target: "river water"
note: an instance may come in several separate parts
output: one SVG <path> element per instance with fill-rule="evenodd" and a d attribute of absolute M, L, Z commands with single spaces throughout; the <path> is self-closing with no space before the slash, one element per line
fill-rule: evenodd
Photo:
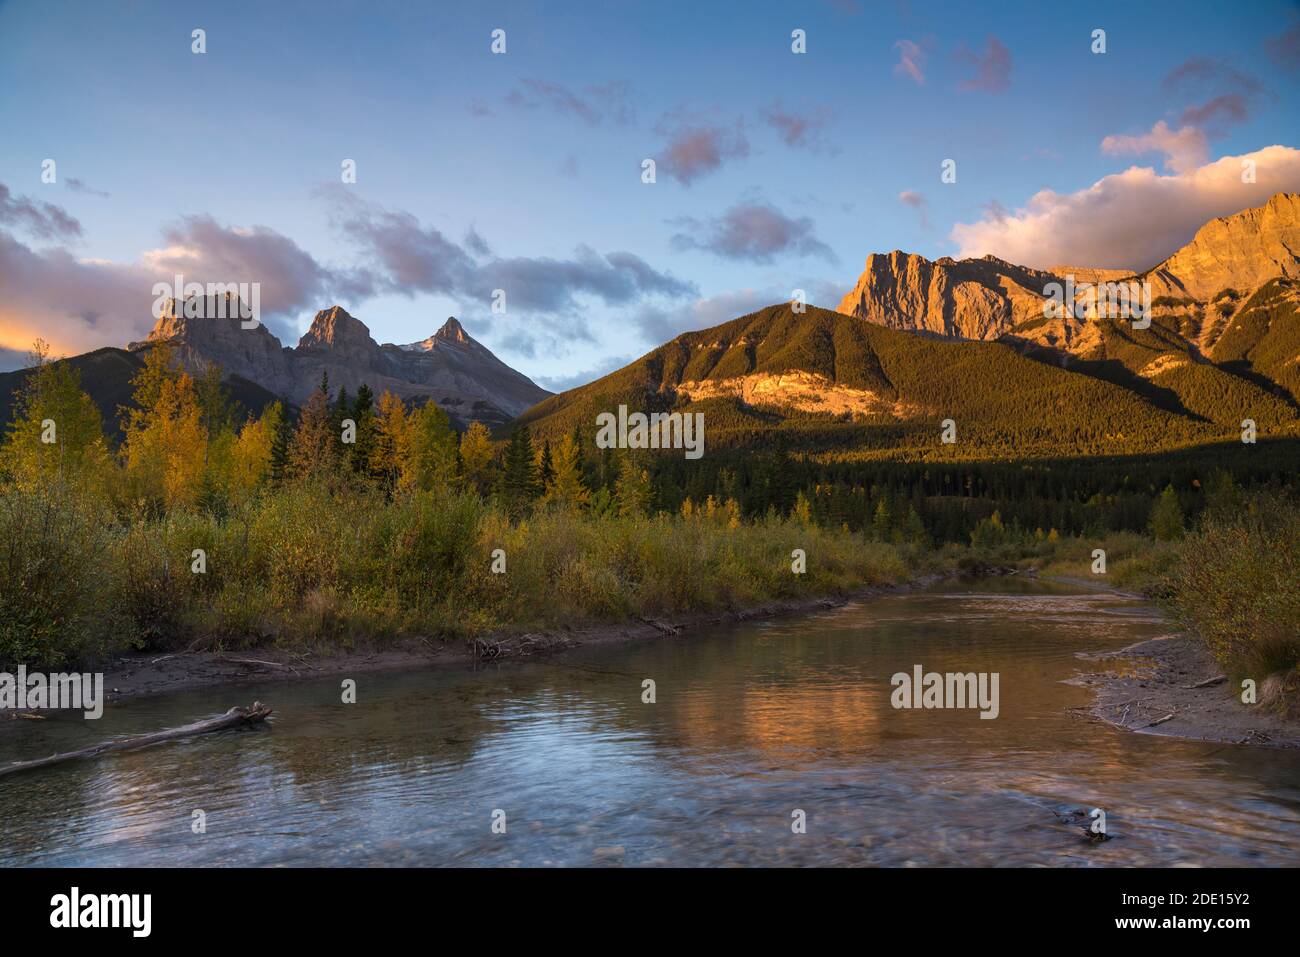
<path fill-rule="evenodd" d="M 1167 633 L 1170 627 L 1151 605 L 1121 596 L 1008 579 L 887 595 L 805 617 L 744 624 L 681 638 L 581 649 L 550 660 L 357 676 L 357 703 L 342 704 L 339 678 L 189 692 L 112 704 L 99 722 L 64 715 L 0 738 L 4 759 L 32 757 L 189 722 L 259 698 L 277 709 L 269 728 L 222 733 L 0 779 L 0 865 L 941 865 L 1294 865 L 1300 862 L 1300 752 L 1197 743 L 1114 730 L 1067 714 L 1088 701 L 1087 690 L 1063 682 L 1091 665 L 1079 656 Z M 894 709 L 889 678 L 918 664 L 927 671 L 999 673 L 999 716 L 985 721 L 976 710 Z M 1092 846 L 1061 815 L 1104 808 L 1111 840 Z M 654 680 L 655 703 L 643 703 L 644 680 Z M 195 810 L 205 812 L 206 832 L 194 833 Z"/>

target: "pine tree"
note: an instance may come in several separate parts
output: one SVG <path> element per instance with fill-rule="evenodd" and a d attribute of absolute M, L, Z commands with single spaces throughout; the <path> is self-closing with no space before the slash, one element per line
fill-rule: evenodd
<path fill-rule="evenodd" d="M 1149 524 L 1152 532 L 1157 540 L 1166 541 L 1181 539 L 1184 532 L 1184 518 L 1177 494 L 1171 485 L 1167 485 L 1156 501 L 1151 511 Z"/>
<path fill-rule="evenodd" d="M 512 509 L 520 510 L 535 498 L 537 493 L 537 484 L 530 430 L 527 426 L 518 427 L 512 432 L 505 456 L 504 490 L 506 499 Z"/>
<path fill-rule="evenodd" d="M 623 516 L 643 516 L 647 514 L 652 504 L 653 492 L 649 472 L 637 462 L 633 456 L 625 453 L 621 456 L 620 465 L 615 491 L 619 514 Z"/>
<path fill-rule="evenodd" d="M 286 470 L 289 477 L 298 481 L 322 477 L 333 473 L 336 467 L 336 441 L 330 421 L 331 417 L 325 392 L 315 391 L 302 411 L 287 452 Z"/>
<path fill-rule="evenodd" d="M 550 487 L 555 477 L 555 472 L 549 440 L 545 440 L 536 461 L 536 473 L 539 486 L 543 490 Z"/>
<path fill-rule="evenodd" d="M 355 444 L 351 447 L 349 458 L 353 471 L 359 475 L 370 476 L 372 471 L 371 464 L 376 438 L 376 420 L 373 391 L 364 382 L 359 388 L 351 410 L 353 419 L 356 424 Z"/>

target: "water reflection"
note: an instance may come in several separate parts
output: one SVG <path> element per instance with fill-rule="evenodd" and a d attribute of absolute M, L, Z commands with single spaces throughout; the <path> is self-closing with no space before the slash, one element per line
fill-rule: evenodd
<path fill-rule="evenodd" d="M 119 705 L 98 722 L 50 721 L 22 741 L 21 758 L 188 721 L 256 696 L 276 705 L 272 727 L 198 739 L 0 781 L 0 864 L 338 864 L 703 864 L 1042 865 L 1295 864 L 1300 827 L 1300 757 L 1293 753 L 1180 742 L 1120 732 L 1069 718 L 1065 708 L 1087 702 L 1087 691 L 1061 682 L 1085 666 L 1076 653 L 1122 646 L 1169 630 L 1153 608 L 1123 597 L 1010 582 L 885 597 L 801 619 L 751 624 L 703 636 L 584 651 L 564 658 L 477 671 L 359 676 L 357 705 L 342 706 L 337 680 L 189 693 Z M 889 677 L 916 664 L 933 671 L 999 671 L 1001 716 L 990 722 L 969 711 L 897 711 L 889 706 Z M 1093 848 L 1060 823 L 1053 811 L 1104 806 L 1115 840 Z M 807 812 L 808 833 L 791 834 L 790 813 Z M 657 703 L 641 703 L 643 679 L 656 680 Z M 494 809 L 506 812 L 507 834 L 489 830 Z M 207 834 L 190 832 L 195 809 L 207 813 Z"/>

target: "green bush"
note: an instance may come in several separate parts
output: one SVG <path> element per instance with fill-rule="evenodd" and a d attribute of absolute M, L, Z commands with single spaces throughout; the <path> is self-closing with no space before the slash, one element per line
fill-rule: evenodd
<path fill-rule="evenodd" d="M 1222 509 L 1207 514 L 1199 527 L 1181 543 L 1179 564 L 1173 579 L 1173 604 L 1186 625 L 1202 636 L 1219 662 L 1234 675 L 1261 678 L 1269 674 L 1294 671 L 1300 664 L 1300 506 L 1279 496 L 1260 496 L 1249 501 L 1244 509 L 1234 514 Z"/>
<path fill-rule="evenodd" d="M 20 664 L 47 670 L 94 659 L 107 647 L 115 623 L 111 608 L 102 603 L 117 569 L 109 547 L 110 536 L 105 516 L 65 488 L 52 487 L 28 491 L 13 491 L 0 496 L 0 668 L 11 670 Z"/>

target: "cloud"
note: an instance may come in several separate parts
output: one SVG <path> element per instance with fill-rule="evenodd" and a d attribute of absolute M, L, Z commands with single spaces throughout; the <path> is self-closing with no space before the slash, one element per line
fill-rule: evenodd
<path fill-rule="evenodd" d="M 14 196 L 5 184 L 0 184 L 0 225 L 24 231 L 39 239 L 68 241 L 81 238 L 82 228 L 78 220 L 57 205 Z"/>
<path fill-rule="evenodd" d="M 292 316 L 319 308 L 323 302 L 340 299 L 355 301 L 374 295 L 374 279 L 364 270 L 334 270 L 322 264 L 290 238 L 262 225 L 250 228 L 224 226 L 207 214 L 184 217 L 179 223 L 164 229 L 165 247 L 145 252 L 140 259 L 147 272 L 165 281 L 180 273 L 187 282 L 258 282 L 263 319 L 282 340 L 291 339 L 297 332 Z"/>
<path fill-rule="evenodd" d="M 71 177 L 67 177 L 64 181 L 68 188 L 74 192 L 92 195 L 107 199 L 111 193 L 91 187 L 79 178 Z"/>
<path fill-rule="evenodd" d="M 1032 196 L 1024 207 L 1000 218 L 988 214 L 976 223 L 954 225 L 950 235 L 962 256 L 979 256 L 990 253 L 1010 261 L 1042 268 L 1063 265 L 1144 270 L 1158 263 L 1192 238 L 1197 229 L 1211 219 L 1262 204 L 1279 191 L 1300 191 L 1300 150 L 1276 144 L 1241 156 L 1226 156 L 1208 164 L 1163 175 L 1148 167 L 1136 167 L 1105 177 L 1085 189 L 1062 195 L 1046 189 Z M 1257 183 L 1242 183 L 1243 161 L 1255 163 Z"/>
<path fill-rule="evenodd" d="M 359 273 L 372 283 L 376 292 L 413 297 L 424 292 L 462 300 L 461 312 L 474 321 L 502 325 L 497 342 L 522 355 L 536 355 L 540 344 L 554 351 L 570 340 L 596 341 L 584 317 L 584 303 L 593 301 L 612 306 L 630 306 L 649 299 L 679 299 L 699 295 L 695 285 L 654 268 L 639 256 L 623 251 L 600 252 L 580 244 L 569 258 L 494 255 L 481 235 L 473 245 L 477 258 L 433 227 L 425 227 L 411 213 L 390 210 L 364 201 L 336 183 L 317 190 L 331 204 L 334 227 L 360 249 L 365 265 Z M 474 310 L 488 310 L 498 290 L 504 291 L 505 317 L 498 313 L 478 318 Z M 539 341 L 539 331 L 550 336 L 544 344 Z"/>
<path fill-rule="evenodd" d="M 69 355 L 108 345 L 122 347 L 127 341 L 143 338 L 155 321 L 150 313 L 152 277 L 139 265 L 78 260 L 63 248 L 34 250 L 0 229 L 0 287 L 6 291 L 0 299 L 0 347 L 22 356 L 37 337 L 47 340 L 56 356 Z"/>
<path fill-rule="evenodd" d="M 917 211 L 922 227 L 928 229 L 930 225 L 928 217 L 928 204 L 926 198 L 916 191 L 904 190 L 899 195 L 899 201 L 904 205 L 908 206 Z"/>
<path fill-rule="evenodd" d="M 1012 60 L 1009 50 L 995 37 L 990 35 L 987 41 L 985 54 L 980 55 L 964 47 L 959 48 L 954 55 L 954 59 L 974 67 L 973 74 L 961 84 L 958 89 L 970 91 L 1003 92 L 1009 88 L 1009 79 L 1012 67 Z"/>
<path fill-rule="evenodd" d="M 607 357 L 588 369 L 572 374 L 555 376 L 535 375 L 531 378 L 539 385 L 553 392 L 563 392 L 595 381 L 615 371 L 632 362 L 638 356 L 626 355 Z"/>
<path fill-rule="evenodd" d="M 749 156 L 749 144 L 740 121 L 732 128 L 688 117 L 680 113 L 665 116 L 656 127 L 656 131 L 668 140 L 662 150 L 663 157 L 659 164 L 667 174 L 688 186 L 698 178 L 716 171 L 728 160 L 743 158 Z"/>
<path fill-rule="evenodd" d="M 793 148 L 803 148 L 815 152 L 831 151 L 832 147 L 824 141 L 822 134 L 831 117 L 830 111 L 823 107 L 801 114 L 792 110 L 786 110 L 779 99 L 772 104 L 761 109 L 760 114 L 763 120 L 776 130 L 784 143 Z"/>
<path fill-rule="evenodd" d="M 25 351 L 37 336 L 48 340 L 57 353 L 74 354 L 104 346 L 123 347 L 127 342 L 144 338 L 153 326 L 153 285 L 158 282 L 172 283 L 179 272 L 186 282 L 259 282 L 262 319 L 282 340 L 297 336 L 292 318 L 302 310 L 314 310 L 334 298 L 364 298 L 372 293 L 372 282 L 364 272 L 334 270 L 319 262 L 289 238 L 267 227 L 228 227 L 205 215 L 186 217 L 162 230 L 162 246 L 143 252 L 134 263 L 79 259 L 63 246 L 36 250 L 0 229 L 0 314 L 0 348 Z M 76 222 L 55 206 L 35 210 L 45 230 L 69 238 L 81 236 L 65 222 Z M 4 222 L 32 227 L 32 212 L 21 204 Z M 8 190 L 0 183 L 0 197 L 8 198 Z"/>
<path fill-rule="evenodd" d="M 670 341 L 683 333 L 706 329 L 755 312 L 771 305 L 791 301 L 796 289 L 802 289 L 809 305 L 835 310 L 847 290 L 838 283 L 806 278 L 793 283 L 788 289 L 767 288 L 763 289 L 745 288 L 723 292 L 674 308 L 651 307 L 643 309 L 632 316 L 632 322 L 646 340 L 657 345 Z"/>
<path fill-rule="evenodd" d="M 1190 58 L 1171 70 L 1162 83 L 1164 94 L 1190 102 L 1184 109 L 1180 118 L 1181 124 L 1218 130 L 1223 124 L 1241 122 L 1248 118 L 1254 100 L 1268 95 L 1262 84 L 1255 78 L 1221 61 L 1202 56 Z"/>
<path fill-rule="evenodd" d="M 520 81 L 520 86 L 507 95 L 506 102 L 512 107 L 531 110 L 546 105 L 558 114 L 574 116 L 591 126 L 599 126 L 608 121 L 623 126 L 635 119 L 635 112 L 630 103 L 630 85 L 624 81 L 614 81 L 599 85 L 591 85 L 577 91 L 556 82 L 539 78 L 525 78 Z"/>
<path fill-rule="evenodd" d="M 928 55 L 926 50 L 920 45 L 913 41 L 906 39 L 900 39 L 894 45 L 895 49 L 899 50 L 899 61 L 894 68 L 895 75 L 911 77 L 919 85 L 924 85 L 926 81 L 925 72 L 925 63 Z"/>
<path fill-rule="evenodd" d="M 1101 144 L 1102 151 L 1113 155 L 1157 152 L 1165 154 L 1165 167 L 1176 173 L 1188 172 L 1204 164 L 1208 157 L 1207 139 L 1203 131 L 1195 127 L 1185 126 L 1174 132 L 1163 120 L 1157 122 L 1148 133 L 1137 135 L 1110 135 L 1104 138 Z"/>
<path fill-rule="evenodd" d="M 1289 70 L 1295 70 L 1300 69 L 1300 22 L 1297 22 L 1280 34 L 1269 38 L 1265 41 L 1265 50 L 1270 59 L 1279 67 Z"/>
<path fill-rule="evenodd" d="M 672 224 L 686 227 L 691 231 L 674 234 L 671 241 L 676 249 L 705 249 L 727 259 L 748 261 L 761 264 L 770 263 L 777 255 L 791 253 L 803 256 L 819 256 L 832 263 L 837 260 L 830 248 L 815 237 L 812 219 L 806 217 L 790 218 L 771 205 L 763 202 L 748 202 L 732 206 L 720 216 L 704 221 L 689 216 L 676 220 Z"/>

